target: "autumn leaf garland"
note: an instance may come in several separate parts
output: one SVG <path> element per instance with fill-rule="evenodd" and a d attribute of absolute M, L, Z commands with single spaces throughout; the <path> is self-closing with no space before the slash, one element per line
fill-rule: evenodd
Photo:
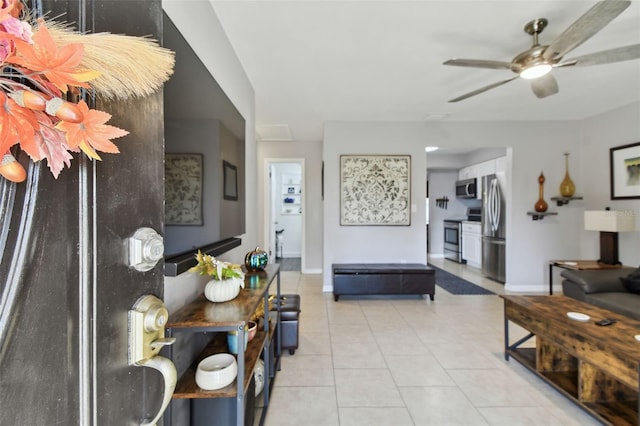
<path fill-rule="evenodd" d="M 56 38 L 52 37 L 45 20 L 39 19 L 32 24 L 18 18 L 23 8 L 19 0 L 0 0 L 0 76 L 0 175 L 17 183 L 27 178 L 24 170 L 11 153 L 10 149 L 15 146 L 24 151 L 35 162 L 47 159 L 47 165 L 56 179 L 64 167 L 70 167 L 73 152 L 81 151 L 93 159 L 100 160 L 98 152 L 119 153 L 118 147 L 111 140 L 129 134 L 126 130 L 106 124 L 111 115 L 103 111 L 91 109 L 83 99 L 76 103 L 65 100 L 67 92 L 78 93 L 79 88 L 98 91 L 90 82 L 100 77 L 103 73 L 82 66 L 85 54 L 82 35 L 60 28 L 60 24 L 52 23 L 56 29 Z M 156 90 L 171 75 L 173 67 L 173 52 L 157 46 L 147 39 L 140 38 L 143 43 L 136 43 L 136 49 L 144 49 L 147 56 L 161 67 L 151 89 Z M 100 58 L 101 42 L 110 55 L 114 46 L 108 46 L 109 38 L 92 35 L 86 38 L 93 54 Z M 130 87 L 134 84 L 125 81 L 117 84 L 124 87 L 105 87 L 109 92 L 136 93 Z M 113 40 L 122 42 L 127 36 L 118 36 Z M 66 38 L 75 42 L 59 43 Z M 148 87 L 140 95 L 150 93 Z M 137 52 L 126 52 L 129 56 Z"/>

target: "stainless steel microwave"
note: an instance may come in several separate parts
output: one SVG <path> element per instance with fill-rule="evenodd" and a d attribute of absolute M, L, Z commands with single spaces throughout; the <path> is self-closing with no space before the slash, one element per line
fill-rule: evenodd
<path fill-rule="evenodd" d="M 477 183 L 476 178 L 471 178 L 473 179 L 468 179 L 456 181 L 456 198 L 477 198 Z"/>

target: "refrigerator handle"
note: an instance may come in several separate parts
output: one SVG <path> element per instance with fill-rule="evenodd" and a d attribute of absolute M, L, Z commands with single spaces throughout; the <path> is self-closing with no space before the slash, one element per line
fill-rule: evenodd
<path fill-rule="evenodd" d="M 502 198 L 498 184 L 497 178 L 495 181 L 496 183 L 495 193 L 496 203 L 496 217 L 495 222 L 496 232 L 498 232 L 500 226 L 501 210 L 501 198 Z"/>
<path fill-rule="evenodd" d="M 496 182 L 495 179 L 491 181 L 489 193 L 489 206 L 490 228 L 493 235 L 496 231 L 496 224 L 495 226 L 496 217 L 495 212 L 496 214 L 495 185 Z"/>

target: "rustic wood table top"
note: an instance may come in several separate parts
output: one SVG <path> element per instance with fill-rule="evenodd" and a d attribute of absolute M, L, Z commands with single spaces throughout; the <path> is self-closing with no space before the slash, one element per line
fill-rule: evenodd
<path fill-rule="evenodd" d="M 566 269 L 579 270 L 587 270 L 610 269 L 620 269 L 623 265 L 612 265 L 601 263 L 596 260 L 552 260 L 549 262 L 555 266 L 561 267 Z"/>
<path fill-rule="evenodd" d="M 245 285 L 234 300 L 218 303 L 210 302 L 202 295 L 170 316 L 167 328 L 222 327 L 241 326 L 248 322 L 260 303 L 263 303 L 263 298 L 279 271 L 279 265 L 269 264 L 264 270 L 245 274 Z"/>
<path fill-rule="evenodd" d="M 640 334 L 640 322 L 620 314 L 564 296 L 525 296 L 503 295 L 505 302 L 505 319 L 516 323 L 529 331 L 554 343 L 577 358 L 590 363 L 607 372 L 633 388 L 638 389 L 638 369 L 640 365 L 640 342 L 634 338 Z M 588 315 L 590 319 L 585 322 L 577 321 L 568 317 L 567 312 L 575 312 Z M 594 322 L 607 318 L 618 320 L 613 325 L 599 326 Z"/>

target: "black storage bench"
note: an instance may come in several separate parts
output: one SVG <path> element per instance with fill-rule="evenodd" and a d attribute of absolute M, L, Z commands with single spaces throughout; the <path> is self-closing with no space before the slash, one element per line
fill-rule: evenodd
<path fill-rule="evenodd" d="M 282 334 L 282 349 L 288 349 L 290 354 L 293 355 L 298 347 L 299 331 L 299 315 L 301 311 L 300 306 L 300 295 L 296 294 L 285 294 L 280 296 L 280 326 Z M 272 311 L 276 309 L 275 305 L 272 309 Z M 280 332 L 277 328 L 276 333 Z"/>
<path fill-rule="evenodd" d="M 370 295 L 393 294 L 404 294 L 429 295 L 431 300 L 434 300 L 435 288 L 435 270 L 423 264 L 409 263 L 395 263 L 361 264 L 332 264 L 333 288 L 334 300 L 337 301 L 341 295 Z"/>

